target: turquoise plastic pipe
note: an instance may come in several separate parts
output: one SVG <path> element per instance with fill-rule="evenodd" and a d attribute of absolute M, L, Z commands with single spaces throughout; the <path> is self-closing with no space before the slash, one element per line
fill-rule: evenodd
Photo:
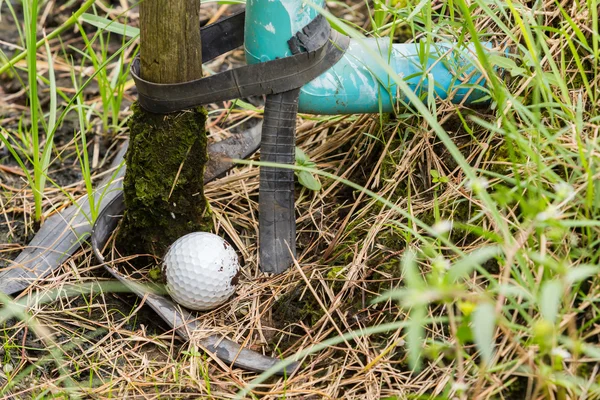
<path fill-rule="evenodd" d="M 451 96 L 452 102 L 472 103 L 485 96 L 485 82 L 474 67 L 475 53 L 472 48 L 459 50 L 448 44 L 434 44 L 428 47 L 418 43 L 390 45 L 390 39 L 364 39 L 359 42 L 353 39 L 344 57 L 329 70 L 302 87 L 299 100 L 299 111 L 303 113 L 322 114 L 341 114 L 391 112 L 398 103 L 408 103 L 406 96 L 402 95 L 393 80 L 378 61 L 366 50 L 365 46 L 379 54 L 396 73 L 405 80 L 411 90 L 423 98 L 433 93 L 443 100 Z M 246 14 L 245 51 L 248 64 L 267 61 L 291 55 L 287 41 L 319 14 L 316 10 L 301 0 L 247 0 Z M 315 0 L 313 4 L 324 8 L 324 0 Z"/>

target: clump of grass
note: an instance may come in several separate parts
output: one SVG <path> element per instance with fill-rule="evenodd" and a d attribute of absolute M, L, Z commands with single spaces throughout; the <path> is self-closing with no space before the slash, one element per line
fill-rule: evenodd
<path fill-rule="evenodd" d="M 38 94 L 37 43 L 38 0 L 29 0 L 23 2 L 24 27 L 21 31 L 26 50 L 28 81 L 28 99 L 30 114 L 30 123 L 28 127 L 20 125 L 20 142 L 14 139 L 9 141 L 9 135 L 5 134 L 0 135 L 0 139 L 9 150 L 23 169 L 33 193 L 34 203 L 34 220 L 40 222 L 42 215 L 42 205 L 56 124 L 57 104 L 57 91 L 51 52 L 47 42 L 43 43 L 47 54 L 50 96 L 50 107 L 47 121 L 39 116 L 43 115 Z M 25 166 L 25 158 L 33 165 L 33 173 L 29 172 Z M 39 130 L 40 121 L 45 131 L 45 144 Z M 11 6 L 12 15 L 15 15 Z"/>
<path fill-rule="evenodd" d="M 115 130 L 120 128 L 119 116 L 121 111 L 127 74 L 124 65 L 127 53 L 136 37 L 126 42 L 123 38 L 122 47 L 112 54 L 108 54 L 108 42 L 102 39 L 103 31 L 99 30 L 95 37 L 100 37 L 99 56 L 92 47 L 84 29 L 77 21 L 93 3 L 88 1 L 81 5 L 70 18 L 48 36 L 45 40 L 36 42 L 39 5 L 37 1 L 30 0 L 22 4 L 24 29 L 17 26 L 21 39 L 25 44 L 25 51 L 16 55 L 0 68 L 0 73 L 14 67 L 24 56 L 27 61 L 28 104 L 30 125 L 24 124 L 20 118 L 17 131 L 9 131 L 1 126 L 2 134 L 0 139 L 22 169 L 33 192 L 34 208 L 34 220 L 39 223 L 42 218 L 44 193 L 49 176 L 49 170 L 56 132 L 60 129 L 70 111 L 75 110 L 79 121 L 80 133 L 74 137 L 75 150 L 88 195 L 93 192 L 92 169 L 97 167 L 96 155 L 90 160 L 86 136 L 92 127 L 89 113 L 84 112 L 100 108 L 99 114 L 102 123 L 98 131 L 109 134 L 113 125 L 108 124 L 111 117 Z M 70 72 L 72 78 L 75 95 L 70 97 L 57 86 L 54 68 L 54 56 L 50 50 L 49 39 L 56 37 L 68 27 L 77 24 L 88 53 L 78 52 L 84 55 L 84 59 L 90 60 L 95 70 L 85 81 L 82 76 L 76 79 L 75 74 L 76 67 L 72 65 Z M 83 92 L 96 79 L 101 96 L 100 106 L 91 108 L 84 105 Z M 38 79 L 47 84 L 49 92 L 49 108 L 46 113 L 42 109 L 38 86 Z M 37 62 L 37 48 L 44 46 L 48 68 L 46 77 L 38 73 Z M 13 6 L 7 3 L 9 9 L 14 19 L 18 22 L 18 16 Z M 96 204 L 90 204 L 92 221 L 96 215 Z M 59 111 L 59 97 L 65 100 L 66 104 Z M 72 202 L 73 198 L 65 190 L 58 187 Z M 113 73 L 109 75 L 107 70 L 112 64 Z M 94 202 L 93 196 L 88 196 L 90 203 Z M 45 136 L 40 133 L 40 125 L 44 130 Z M 67 62 L 71 65 L 74 60 L 67 58 Z M 85 66 L 83 63 L 78 69 L 84 70 Z M 32 166 L 33 171 L 29 172 L 28 165 Z"/>
<path fill-rule="evenodd" d="M 122 107 L 125 85 L 129 78 L 125 66 L 126 53 L 122 51 L 110 72 L 108 67 L 103 65 L 109 57 L 109 44 L 111 40 L 110 32 L 106 33 L 103 28 L 99 28 L 92 40 L 88 40 L 86 29 L 80 24 L 77 25 L 85 46 L 85 53 L 75 48 L 73 50 L 83 55 L 82 60 L 82 70 L 84 65 L 85 61 L 90 62 L 97 73 L 95 79 L 97 83 L 101 101 L 95 106 L 93 111 L 98 115 L 102 123 L 97 131 L 106 135 L 118 131 L 119 127 L 123 122 L 119 120 Z M 123 25 L 121 44 L 123 48 L 127 48 L 125 44 L 126 40 L 127 26 Z M 112 30 L 119 29 L 113 24 L 109 24 Z M 88 20 L 91 15 L 87 15 Z M 97 39 L 97 45 L 94 43 Z"/>

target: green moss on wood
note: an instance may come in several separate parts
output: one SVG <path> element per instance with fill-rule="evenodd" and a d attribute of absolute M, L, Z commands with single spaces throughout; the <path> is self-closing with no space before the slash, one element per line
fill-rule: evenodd
<path fill-rule="evenodd" d="M 118 242 L 120 247 L 130 254 L 148 254 L 162 256 L 169 245 L 178 238 L 188 233 L 196 231 L 208 231 L 212 229 L 209 207 L 205 198 L 203 184 L 205 165 L 207 161 L 207 147 L 205 127 L 206 111 L 200 108 L 179 113 L 164 115 L 152 114 L 134 104 L 133 115 L 129 121 L 130 137 L 130 146 L 126 156 L 127 172 L 124 181 L 124 194 L 127 209 L 119 233 Z"/>

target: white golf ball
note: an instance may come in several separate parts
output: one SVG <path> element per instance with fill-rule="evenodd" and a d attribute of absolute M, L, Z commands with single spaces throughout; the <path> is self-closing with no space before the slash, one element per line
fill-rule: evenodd
<path fill-rule="evenodd" d="M 166 289 L 174 301 L 189 309 L 196 310 L 210 310 L 226 302 L 234 292 L 237 282 L 237 276 L 240 268 L 237 255 L 232 246 L 219 236 L 206 232 L 196 232 L 185 235 L 174 242 L 167 251 L 163 261 L 163 273 L 166 279 Z"/>

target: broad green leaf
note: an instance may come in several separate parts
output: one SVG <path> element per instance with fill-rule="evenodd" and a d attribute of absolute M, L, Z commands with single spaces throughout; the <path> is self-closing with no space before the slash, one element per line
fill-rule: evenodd
<path fill-rule="evenodd" d="M 600 270 L 600 267 L 592 265 L 581 265 L 574 268 L 569 269 L 566 275 L 566 279 L 569 284 L 577 283 L 587 278 L 592 276 L 597 275 Z"/>
<path fill-rule="evenodd" d="M 423 304 L 422 306 L 418 306 L 412 309 L 410 313 L 410 320 L 407 328 L 407 337 L 406 341 L 408 350 L 409 366 L 414 370 L 419 370 L 424 337 L 424 329 L 426 313 L 426 308 Z"/>
<path fill-rule="evenodd" d="M 397 300 L 402 301 L 410 296 L 414 291 L 403 289 L 393 289 L 395 290 L 390 290 L 372 300 L 373 304 L 389 300 L 389 299 L 393 299 Z"/>
<path fill-rule="evenodd" d="M 462 345 L 465 345 L 473 341 L 473 334 L 471 329 L 469 325 L 466 321 L 463 321 L 459 326 L 456 333 L 456 337 L 457 337 Z"/>
<path fill-rule="evenodd" d="M 469 275 L 475 267 L 482 264 L 500 253 L 500 248 L 497 246 L 487 246 L 475 250 L 453 263 L 447 275 L 450 281 L 451 282 L 455 282 Z"/>
<path fill-rule="evenodd" d="M 305 166 L 311 162 L 310 158 L 307 156 L 305 152 L 298 147 L 296 147 L 295 150 L 295 159 L 297 164 L 301 166 Z"/>
<path fill-rule="evenodd" d="M 553 86 L 559 86 L 560 84 L 560 82 L 558 78 L 552 73 L 548 72 L 544 72 L 543 75 L 543 79 L 549 84 Z"/>
<path fill-rule="evenodd" d="M 495 324 L 496 318 L 494 306 L 489 303 L 480 303 L 472 314 L 472 328 L 473 338 L 476 345 L 481 354 L 482 359 L 486 364 L 490 362 L 493 356 L 494 344 Z"/>
<path fill-rule="evenodd" d="M 600 347 L 594 344 L 585 343 L 579 339 L 575 341 L 568 337 L 563 337 L 559 340 L 572 352 L 583 352 L 587 356 L 594 359 L 600 359 Z"/>
<path fill-rule="evenodd" d="M 489 58 L 491 63 L 498 67 L 499 67 L 510 72 L 513 77 L 523 75 L 526 71 L 524 68 L 518 67 L 514 61 L 510 58 L 497 55 L 491 55 Z"/>
<path fill-rule="evenodd" d="M 585 355 L 591 358 L 600 359 L 600 347 L 593 345 L 588 344 L 584 344 L 583 346 L 582 344 L 582 349 Z"/>
<path fill-rule="evenodd" d="M 525 287 L 515 285 L 507 284 L 503 284 L 498 286 L 498 293 L 506 297 L 518 298 L 521 297 L 526 300 L 531 301 L 535 299 L 534 295 L 524 288 Z"/>
<path fill-rule="evenodd" d="M 416 256 L 414 252 L 410 249 L 404 252 L 402 260 L 402 269 L 404 273 L 404 278 L 406 282 L 406 287 L 413 289 L 417 288 L 422 287 L 424 282 L 419 272 L 416 262 Z"/>
<path fill-rule="evenodd" d="M 298 179 L 299 183 L 305 187 L 310 190 L 317 191 L 321 190 L 321 184 L 317 178 L 310 173 L 306 171 L 300 171 L 298 174 Z"/>
<path fill-rule="evenodd" d="M 555 280 L 544 282 L 541 288 L 539 296 L 539 307 L 543 318 L 547 321 L 554 324 L 556 320 L 562 298 L 563 290 L 562 282 Z"/>

